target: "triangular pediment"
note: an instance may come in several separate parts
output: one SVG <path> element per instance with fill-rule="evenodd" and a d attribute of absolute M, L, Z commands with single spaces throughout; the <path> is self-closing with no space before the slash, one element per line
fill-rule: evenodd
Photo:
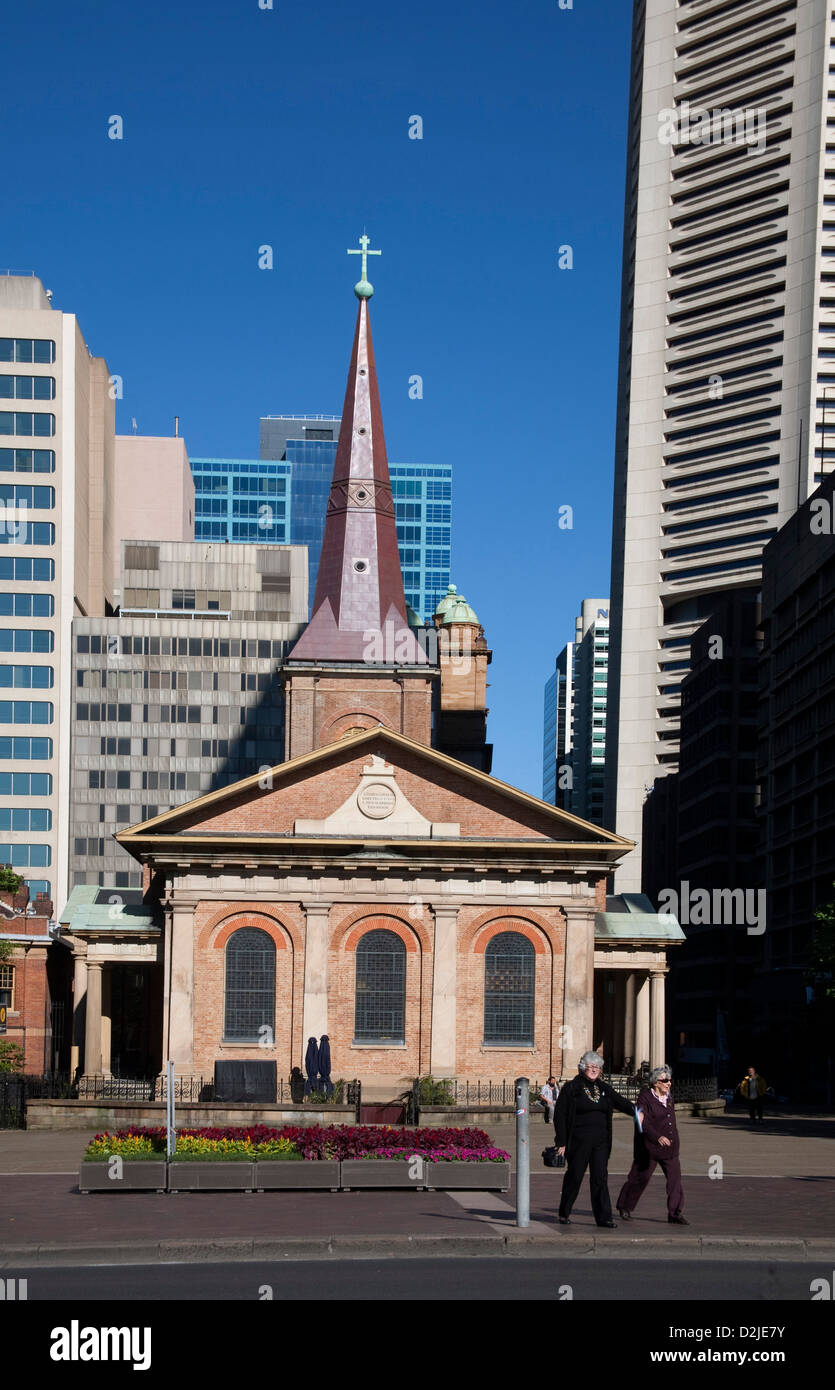
<path fill-rule="evenodd" d="M 354 734 L 196 799 L 119 833 L 116 840 L 137 856 L 165 842 L 255 845 L 342 842 L 435 842 L 577 848 L 618 858 L 632 847 L 632 843 L 442 753 L 381 726 Z"/>

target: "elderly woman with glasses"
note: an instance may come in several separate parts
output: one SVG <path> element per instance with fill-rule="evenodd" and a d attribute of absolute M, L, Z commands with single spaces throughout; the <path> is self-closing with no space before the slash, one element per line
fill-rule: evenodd
<path fill-rule="evenodd" d="M 666 1178 L 668 1221 L 674 1224 L 689 1225 L 681 1213 L 684 1203 L 679 1154 L 679 1138 L 671 1092 L 672 1072 L 668 1066 L 654 1068 L 649 1077 L 650 1084 L 639 1093 L 637 1107 L 638 1131 L 635 1136 L 634 1162 L 617 1200 L 618 1212 L 622 1219 L 629 1220 L 658 1163 Z"/>
<path fill-rule="evenodd" d="M 586 1052 L 578 1063 L 579 1075 L 561 1089 L 557 1103 L 554 1121 L 558 1153 L 566 1155 L 567 1165 L 562 1190 L 558 1217 L 560 1224 L 570 1224 L 570 1214 L 587 1168 L 589 1172 L 592 1207 L 596 1225 L 614 1229 L 617 1224 L 612 1218 L 607 1166 L 612 1144 L 612 1114 L 615 1109 L 634 1117 L 634 1107 L 600 1078 L 604 1060 L 597 1052 Z"/>

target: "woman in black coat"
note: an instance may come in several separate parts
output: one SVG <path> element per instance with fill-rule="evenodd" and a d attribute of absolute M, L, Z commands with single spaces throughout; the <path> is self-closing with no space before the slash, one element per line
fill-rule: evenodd
<path fill-rule="evenodd" d="M 569 1218 L 587 1168 L 589 1172 L 593 1213 L 597 1225 L 612 1229 L 618 1224 L 613 1220 L 608 1185 L 608 1160 L 612 1144 L 612 1114 L 615 1109 L 634 1118 L 634 1107 L 611 1087 L 600 1079 L 604 1059 L 594 1052 L 586 1052 L 579 1061 L 579 1075 L 562 1088 L 557 1103 L 554 1122 L 558 1153 L 566 1154 L 567 1166 L 562 1189 L 559 1211 L 560 1224 L 570 1224 Z"/>

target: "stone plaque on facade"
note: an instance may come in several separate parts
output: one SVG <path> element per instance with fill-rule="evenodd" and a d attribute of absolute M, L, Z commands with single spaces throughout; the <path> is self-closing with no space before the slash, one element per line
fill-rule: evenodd
<path fill-rule="evenodd" d="M 361 811 L 367 816 L 374 819 L 382 819 L 391 815 L 394 810 L 396 801 L 395 793 L 391 787 L 382 783 L 371 783 L 361 788 L 357 798 L 357 803 Z"/>

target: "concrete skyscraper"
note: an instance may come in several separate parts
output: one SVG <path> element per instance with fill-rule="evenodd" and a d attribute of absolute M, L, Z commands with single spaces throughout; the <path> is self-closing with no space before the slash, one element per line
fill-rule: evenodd
<path fill-rule="evenodd" d="M 647 788 L 678 768 L 680 684 L 690 667 L 690 638 L 732 589 L 760 589 L 762 549 L 813 490 L 835 456 L 835 296 L 835 145 L 826 141 L 835 109 L 835 89 L 829 66 L 834 23 L 828 0 L 775 3 L 758 0 L 635 0 L 628 139 L 612 572 L 612 629 L 606 823 L 639 844 L 617 875 L 621 890 L 640 887 L 642 806 Z"/>
<path fill-rule="evenodd" d="M 33 898 L 40 891 L 62 908 L 67 895 L 72 675 L 71 623 L 74 617 L 98 618 L 113 610 L 114 407 L 107 364 L 90 352 L 74 314 L 58 311 L 38 277 L 0 275 L 0 638 L 2 700 L 0 704 L 0 860 L 21 872 Z"/>

